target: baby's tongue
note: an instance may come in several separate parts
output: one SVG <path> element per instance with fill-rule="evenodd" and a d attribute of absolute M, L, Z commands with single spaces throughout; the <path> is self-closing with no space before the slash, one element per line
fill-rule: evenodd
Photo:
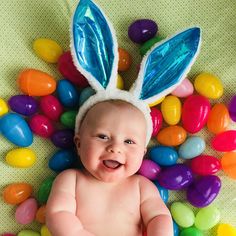
<path fill-rule="evenodd" d="M 106 167 L 114 169 L 118 167 L 120 164 L 119 162 L 112 160 L 107 160 L 103 161 L 103 162 Z"/>

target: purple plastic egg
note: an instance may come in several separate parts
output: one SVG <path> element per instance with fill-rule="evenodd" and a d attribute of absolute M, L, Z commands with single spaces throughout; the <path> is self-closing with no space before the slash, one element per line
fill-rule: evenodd
<path fill-rule="evenodd" d="M 70 129 L 64 129 L 62 130 L 58 130 L 53 133 L 51 137 L 51 140 L 56 147 L 63 148 L 63 149 L 72 148 L 74 145 L 74 140 L 73 142 L 74 135 L 74 131 Z"/>
<path fill-rule="evenodd" d="M 221 181 L 219 177 L 214 175 L 208 175 L 210 176 L 205 176 L 200 178 L 196 180 L 188 187 L 187 192 L 187 200 L 194 206 L 200 208 L 207 206 L 216 198 L 220 190 L 221 186 Z"/>
<path fill-rule="evenodd" d="M 30 116 L 37 112 L 38 106 L 37 102 L 33 97 L 26 95 L 14 95 L 16 96 L 12 96 L 9 100 L 8 103 L 11 109 L 11 110 L 15 112 L 26 116 Z"/>
<path fill-rule="evenodd" d="M 231 119 L 236 122 L 236 95 L 232 97 L 229 104 L 228 108 L 229 110 L 229 114 Z"/>
<path fill-rule="evenodd" d="M 134 42 L 139 44 L 143 43 L 147 41 L 155 36 L 158 30 L 158 26 L 157 25 L 153 20 L 147 19 L 139 19 L 134 22 L 129 26 L 128 33 L 129 38 Z"/>
<path fill-rule="evenodd" d="M 170 190 L 178 190 L 183 189 L 189 186 L 193 181 L 193 177 L 191 169 L 187 166 L 183 164 L 176 164 L 176 165 L 168 167 L 162 170 L 159 174 L 157 178 L 158 181 L 161 186 Z"/>
<path fill-rule="evenodd" d="M 144 160 L 143 160 L 142 164 L 139 170 L 138 171 L 139 174 L 146 177 L 147 178 L 151 180 L 155 180 L 157 177 L 161 169 L 160 166 L 153 161 L 151 160 L 146 159 Z"/>

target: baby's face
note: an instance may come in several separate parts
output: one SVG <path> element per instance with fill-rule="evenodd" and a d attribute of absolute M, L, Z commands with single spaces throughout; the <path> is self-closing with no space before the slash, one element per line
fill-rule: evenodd
<path fill-rule="evenodd" d="M 81 125 L 79 133 L 75 137 L 75 141 L 80 158 L 86 170 L 96 178 L 99 180 L 106 182 L 114 182 L 119 181 L 132 175 L 139 169 L 144 155 L 146 151 L 145 143 L 146 139 L 146 122 L 143 113 L 130 104 L 122 102 L 118 104 L 107 102 L 102 102 L 97 104 L 88 111 Z"/>

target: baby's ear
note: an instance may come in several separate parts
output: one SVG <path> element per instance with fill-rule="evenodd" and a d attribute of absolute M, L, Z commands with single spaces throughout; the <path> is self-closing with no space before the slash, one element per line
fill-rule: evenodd
<path fill-rule="evenodd" d="M 80 145 L 80 135 L 78 134 L 77 133 L 74 137 L 74 142 L 77 150 L 79 153 Z"/>

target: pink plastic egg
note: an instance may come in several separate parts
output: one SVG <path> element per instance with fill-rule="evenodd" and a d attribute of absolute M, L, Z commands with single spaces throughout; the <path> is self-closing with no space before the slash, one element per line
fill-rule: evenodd
<path fill-rule="evenodd" d="M 161 169 L 160 170 L 160 166 L 153 161 L 151 160 L 146 159 L 144 160 L 143 160 L 142 164 L 138 172 L 140 175 L 144 176 L 149 179 L 151 180 L 155 180 Z"/>
<path fill-rule="evenodd" d="M 192 168 L 193 173 L 200 175 L 211 175 L 217 173 L 221 168 L 220 160 L 214 157 L 215 156 L 203 155 L 199 155 L 199 156 L 191 160 L 190 164 L 191 170 Z"/>
<path fill-rule="evenodd" d="M 153 128 L 152 137 L 155 137 L 159 131 L 162 126 L 162 123 L 163 119 L 162 114 L 157 108 L 153 107 L 151 107 L 151 112 L 150 112 L 152 119 Z"/>
<path fill-rule="evenodd" d="M 83 88 L 88 86 L 88 84 L 87 80 L 77 69 L 74 65 L 72 59 L 71 53 L 69 50 L 61 55 L 58 61 L 58 69 L 62 75 L 76 85 Z"/>
<path fill-rule="evenodd" d="M 37 203 L 35 199 L 33 198 L 29 198 L 18 206 L 15 213 L 15 217 L 17 222 L 24 225 L 27 224 L 31 223 L 35 218 L 37 210 Z"/>
<path fill-rule="evenodd" d="M 222 132 L 218 134 L 212 139 L 211 144 L 214 149 L 218 151 L 225 152 L 229 152 L 235 150 L 236 150 L 236 130 L 228 130 L 224 132 Z"/>
<path fill-rule="evenodd" d="M 56 97 L 52 95 L 47 95 L 49 96 L 45 96 L 40 99 L 40 108 L 45 115 L 49 118 L 54 121 L 58 121 L 63 111 L 63 108 L 59 101 Z"/>
<path fill-rule="evenodd" d="M 29 125 L 32 131 L 36 134 L 42 137 L 47 138 L 51 136 L 54 131 L 54 128 L 52 123 L 51 123 L 50 119 L 43 115 L 37 114 L 36 113 L 29 121 Z"/>
<path fill-rule="evenodd" d="M 207 121 L 210 110 L 210 103 L 208 99 L 200 95 L 191 95 L 191 96 L 187 98 L 184 102 L 182 110 L 182 119 L 183 127 L 190 133 L 196 133 L 202 129 L 206 123 Z"/>
<path fill-rule="evenodd" d="M 15 234 L 9 233 L 3 233 L 2 236 L 17 236 Z"/>
<path fill-rule="evenodd" d="M 187 97 L 193 94 L 194 89 L 192 83 L 188 80 L 190 79 L 186 78 L 176 87 L 176 89 L 172 91 L 172 95 L 179 97 Z"/>

